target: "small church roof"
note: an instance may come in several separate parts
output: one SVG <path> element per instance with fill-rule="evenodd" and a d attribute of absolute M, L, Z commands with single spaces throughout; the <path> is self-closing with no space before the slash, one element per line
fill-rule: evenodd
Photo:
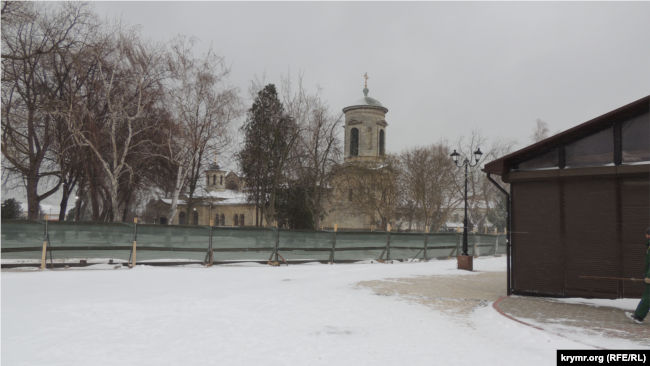
<path fill-rule="evenodd" d="M 366 80 L 363 91 L 364 97 L 355 101 L 355 103 L 343 109 L 344 112 L 350 109 L 355 109 L 359 107 L 377 107 L 381 109 L 386 113 L 388 110 L 380 101 L 374 98 L 368 96 L 369 90 L 367 87 L 367 80 L 368 78 L 367 73 L 363 75 Z"/>
<path fill-rule="evenodd" d="M 385 113 L 389 110 L 381 104 L 382 103 L 376 99 L 368 96 L 368 89 L 364 87 L 364 97 L 356 101 L 351 105 L 343 109 L 344 113 L 345 112 L 351 109 L 364 108 L 369 108 L 367 107 L 381 109 Z"/>
<path fill-rule="evenodd" d="M 355 105 L 369 105 L 374 106 L 383 107 L 382 103 L 376 99 L 368 96 L 368 94 L 369 90 L 365 87 L 363 91 L 364 93 L 364 97 L 360 99 L 358 99 L 355 103 Z"/>

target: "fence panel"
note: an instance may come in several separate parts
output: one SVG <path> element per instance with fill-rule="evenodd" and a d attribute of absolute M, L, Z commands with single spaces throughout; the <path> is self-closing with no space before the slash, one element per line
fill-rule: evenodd
<path fill-rule="evenodd" d="M 336 243 L 334 257 L 335 261 L 377 260 L 382 254 L 386 259 L 386 247 L 388 236 L 386 232 L 328 231 L 313 231 L 279 230 L 279 254 L 288 261 L 329 261 L 335 239 Z M 48 224 L 48 229 L 52 256 L 55 261 L 86 259 L 107 259 L 128 260 L 134 233 L 134 224 L 109 224 L 53 222 Z M 210 228 L 206 226 L 137 225 L 138 261 L 203 261 L 208 251 Z M 259 228 L 214 227 L 212 229 L 214 261 L 267 261 L 273 251 L 278 233 L 275 229 Z M 390 259 L 424 258 L 425 236 L 427 245 L 426 258 L 445 258 L 457 255 L 462 235 L 458 233 L 390 233 Z M 44 222 L 17 221 L 2 222 L 2 260 L 21 259 L 40 260 L 45 227 Z M 506 235 L 470 234 L 468 240 L 469 254 L 481 256 L 506 253 Z"/>
<path fill-rule="evenodd" d="M 417 256 L 422 259 L 424 254 L 423 252 L 425 239 L 425 233 L 391 233 L 391 239 L 390 243 L 391 249 L 391 258 L 398 259 L 414 258 Z"/>
<path fill-rule="evenodd" d="M 458 255 L 457 248 L 462 235 L 463 234 L 451 233 L 433 233 L 427 235 L 428 247 L 428 258 L 445 258 Z"/>
<path fill-rule="evenodd" d="M 376 259 L 380 256 L 386 245 L 386 232 L 357 232 L 339 231 L 337 234 L 337 239 L 336 248 L 337 246 L 336 257 L 337 260 L 367 260 Z"/>

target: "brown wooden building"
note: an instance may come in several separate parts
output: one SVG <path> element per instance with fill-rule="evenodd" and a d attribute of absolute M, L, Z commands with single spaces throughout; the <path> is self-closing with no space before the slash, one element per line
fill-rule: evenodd
<path fill-rule="evenodd" d="M 516 294 L 610 298 L 627 297 L 639 297 L 643 288 L 642 283 L 617 280 L 584 279 L 580 276 L 642 277 L 645 248 L 645 231 L 650 224 L 650 95 L 641 99 L 489 163 L 484 166 L 485 173 L 501 176 L 503 181 L 511 184 L 511 243 L 509 281 L 511 291 Z"/>

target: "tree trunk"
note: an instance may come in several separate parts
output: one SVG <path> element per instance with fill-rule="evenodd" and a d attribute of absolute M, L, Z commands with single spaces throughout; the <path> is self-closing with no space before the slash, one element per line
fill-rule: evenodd
<path fill-rule="evenodd" d="M 26 192 L 27 193 L 28 213 L 28 220 L 39 220 L 40 209 L 38 193 L 37 194 L 38 179 L 31 174 L 27 176 Z"/>
<path fill-rule="evenodd" d="M 172 201 L 170 209 L 167 218 L 169 223 L 171 224 L 176 215 L 177 211 L 178 199 L 180 195 L 182 188 L 182 183 L 184 179 L 182 175 L 183 167 L 179 165 L 177 173 L 176 185 L 172 197 Z"/>
<path fill-rule="evenodd" d="M 119 215 L 119 207 L 118 192 L 119 184 L 116 178 L 111 177 L 110 185 L 111 183 L 110 192 L 111 208 L 110 217 L 111 222 L 120 222 Z"/>
<path fill-rule="evenodd" d="M 64 184 L 63 187 L 62 198 L 60 203 L 60 207 L 59 220 L 61 222 L 65 221 L 65 219 L 67 207 L 69 196 L 70 194 L 66 184 Z"/>

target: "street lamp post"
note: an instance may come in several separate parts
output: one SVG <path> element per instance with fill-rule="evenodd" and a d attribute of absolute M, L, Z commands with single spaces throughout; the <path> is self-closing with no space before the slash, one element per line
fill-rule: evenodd
<path fill-rule="evenodd" d="M 472 168 L 478 165 L 480 159 L 483 153 L 481 151 L 479 147 L 477 150 L 473 152 L 474 158 L 473 164 L 468 158 L 464 157 L 462 162 L 460 162 L 461 155 L 455 150 L 449 155 L 453 160 L 456 166 L 459 167 L 464 166 L 464 210 L 463 233 L 462 256 L 468 257 L 468 230 L 467 200 L 468 174 L 468 168 Z M 470 261 L 469 268 L 463 268 L 471 270 L 471 259 Z M 461 258 L 459 258 L 459 269 L 460 265 Z"/>

